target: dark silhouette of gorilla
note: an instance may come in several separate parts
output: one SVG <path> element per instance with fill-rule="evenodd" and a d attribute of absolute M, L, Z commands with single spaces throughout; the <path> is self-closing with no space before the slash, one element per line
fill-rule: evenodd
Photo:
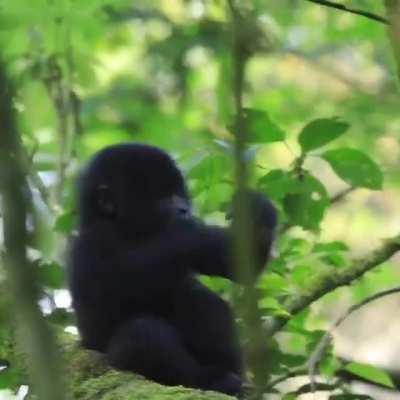
<path fill-rule="evenodd" d="M 73 241 L 69 269 L 70 286 L 79 329 L 84 347 L 105 353 L 110 364 L 118 369 L 134 371 L 163 384 L 180 385 L 223 392 L 236 395 L 241 391 L 242 381 L 241 353 L 235 332 L 232 313 L 228 304 L 196 279 L 196 274 L 216 275 L 232 279 L 231 246 L 231 229 L 206 225 L 192 216 L 189 197 L 182 174 L 168 154 L 157 148 L 141 144 L 123 144 L 108 147 L 94 156 L 81 177 L 79 188 L 79 234 Z M 275 207 L 259 193 L 249 192 L 250 203 L 252 207 L 255 257 L 259 271 L 266 264 L 269 255 L 277 220 Z"/>

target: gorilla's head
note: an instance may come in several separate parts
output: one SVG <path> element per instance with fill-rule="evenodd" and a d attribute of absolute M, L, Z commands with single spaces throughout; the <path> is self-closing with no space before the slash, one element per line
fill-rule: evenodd
<path fill-rule="evenodd" d="M 79 201 L 80 223 L 81 229 L 86 229 L 92 227 L 94 223 L 103 220 L 113 221 L 121 233 L 131 236 L 135 236 L 156 233 L 171 221 L 177 218 L 184 218 L 190 215 L 190 204 L 183 176 L 173 160 L 164 151 L 148 145 L 131 143 L 115 145 L 103 149 L 92 158 L 82 175 L 79 186 Z"/>

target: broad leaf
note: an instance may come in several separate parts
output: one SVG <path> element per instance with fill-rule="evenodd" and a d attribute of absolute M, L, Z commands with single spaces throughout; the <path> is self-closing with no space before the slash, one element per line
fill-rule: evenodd
<path fill-rule="evenodd" d="M 244 121 L 248 134 L 246 139 L 248 143 L 269 143 L 274 142 L 281 141 L 285 140 L 285 134 L 283 130 L 271 120 L 269 116 L 265 111 L 253 109 L 244 109 L 243 113 L 244 115 Z"/>
<path fill-rule="evenodd" d="M 74 228 L 77 224 L 77 217 L 76 212 L 72 211 L 67 211 L 59 216 L 56 220 L 55 223 L 54 228 L 56 232 L 64 233 L 69 234 Z"/>
<path fill-rule="evenodd" d="M 279 275 L 275 273 L 267 273 L 269 274 L 264 274 L 261 278 L 259 283 L 259 287 L 264 291 L 266 296 L 270 296 L 273 297 L 282 295 L 287 294 L 289 284 L 288 280 Z"/>
<path fill-rule="evenodd" d="M 317 119 L 311 122 L 304 127 L 299 136 L 298 141 L 301 146 L 303 153 L 319 148 L 334 140 L 343 134 L 348 129 L 349 125 L 345 122 L 341 121 L 336 118 L 329 119 Z"/>
<path fill-rule="evenodd" d="M 59 289 L 63 286 L 64 278 L 63 270 L 61 268 L 57 263 L 54 262 L 50 263 L 43 263 L 38 265 L 38 279 L 42 285 L 54 289 Z"/>
<path fill-rule="evenodd" d="M 277 200 L 281 199 L 288 193 L 295 191 L 298 184 L 297 179 L 293 175 L 288 172 L 284 171 L 280 169 L 276 169 L 271 171 L 259 179 L 258 182 L 259 189 L 271 198 Z"/>
<path fill-rule="evenodd" d="M 289 219 L 290 225 L 299 225 L 305 229 L 312 230 L 318 229 L 326 209 L 329 204 L 328 194 L 323 184 L 316 178 L 310 175 L 305 175 L 299 183 L 297 191 L 298 192 L 287 195 L 284 200 L 284 209 Z"/>
<path fill-rule="evenodd" d="M 342 148 L 325 152 L 322 156 L 331 166 L 337 175 L 350 185 L 354 187 L 363 187 L 378 190 L 382 189 L 383 179 L 382 173 L 378 165 L 368 156 L 364 153 L 358 150 L 347 148 Z"/>
<path fill-rule="evenodd" d="M 349 249 L 347 245 L 343 242 L 339 241 L 333 241 L 331 242 L 326 242 L 316 243 L 313 248 L 313 252 L 341 252 L 348 251 Z"/>
<path fill-rule="evenodd" d="M 344 369 L 368 381 L 382 385 L 391 388 L 395 388 L 395 387 L 390 376 L 383 370 L 371 365 L 353 362 L 346 365 Z"/>
<path fill-rule="evenodd" d="M 225 172 L 229 164 L 227 157 L 219 154 L 208 154 L 197 162 L 190 170 L 187 174 L 190 179 L 198 179 L 203 180 L 207 182 L 220 180 L 221 177 Z"/>
<path fill-rule="evenodd" d="M 18 386 L 20 379 L 20 378 L 16 369 L 14 368 L 9 367 L 0 371 L 0 390 L 5 389 L 12 389 Z"/>

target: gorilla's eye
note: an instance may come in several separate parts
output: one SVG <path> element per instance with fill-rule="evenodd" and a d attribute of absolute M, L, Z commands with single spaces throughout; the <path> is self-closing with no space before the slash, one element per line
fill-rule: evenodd
<path fill-rule="evenodd" d="M 174 217 L 183 218 L 187 218 L 191 216 L 191 208 L 189 200 L 187 198 L 177 195 L 173 195 L 161 201 L 161 209 L 168 213 L 169 215 L 173 215 Z"/>
<path fill-rule="evenodd" d="M 105 184 L 100 184 L 96 189 L 96 202 L 100 212 L 104 215 L 109 216 L 114 216 L 116 212 L 116 209 L 115 204 L 112 197 L 110 188 Z"/>
<path fill-rule="evenodd" d="M 184 217 L 189 215 L 189 212 L 190 210 L 188 206 L 181 206 L 177 208 L 177 212 L 179 216 Z"/>
<path fill-rule="evenodd" d="M 185 198 L 180 196 L 174 195 L 171 200 L 172 202 L 172 206 L 176 213 L 178 217 L 183 218 L 189 217 L 191 214 L 191 209 L 189 201 Z"/>

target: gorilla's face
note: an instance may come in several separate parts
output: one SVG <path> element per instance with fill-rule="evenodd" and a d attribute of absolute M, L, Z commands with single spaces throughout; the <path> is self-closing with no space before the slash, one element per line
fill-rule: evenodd
<path fill-rule="evenodd" d="M 94 222 L 105 219 L 115 222 L 116 226 L 124 235 L 135 236 L 158 232 L 170 222 L 180 218 L 190 217 L 190 203 L 182 174 L 169 156 L 161 150 L 150 146 L 135 144 L 128 145 L 124 144 L 109 147 L 100 152 L 88 166 L 81 180 L 81 193 L 80 204 L 82 220 L 81 224 L 82 228 L 87 228 Z"/>

